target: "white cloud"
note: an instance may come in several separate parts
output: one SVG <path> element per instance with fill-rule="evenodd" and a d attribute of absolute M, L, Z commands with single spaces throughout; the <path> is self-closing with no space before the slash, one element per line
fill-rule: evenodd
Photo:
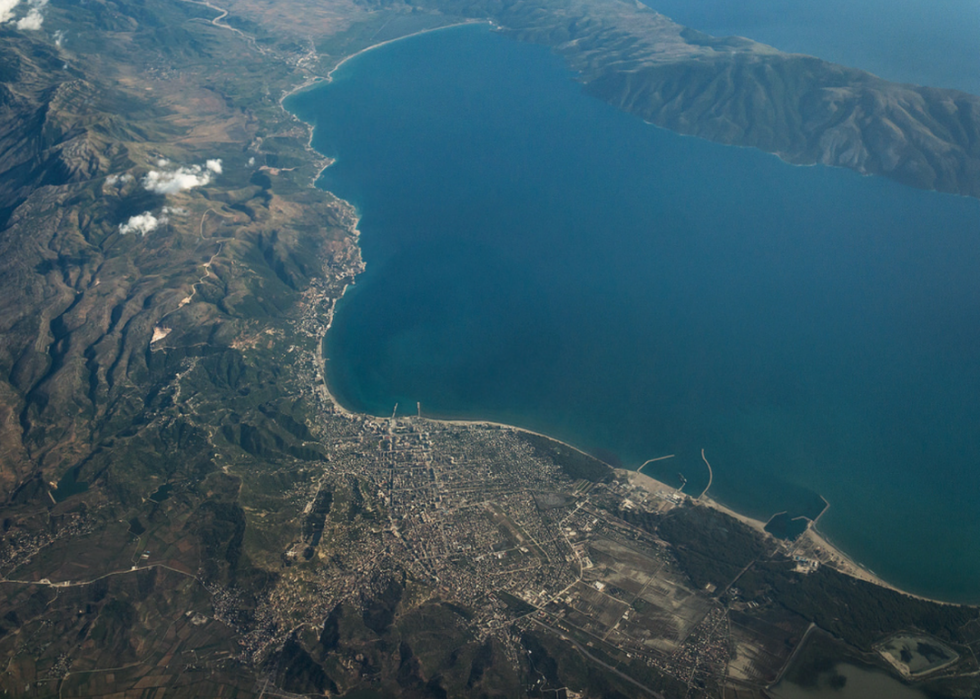
<path fill-rule="evenodd" d="M 197 165 L 177 168 L 173 170 L 151 170 L 143 178 L 142 182 L 145 189 L 162 195 L 173 194 L 197 187 L 206 185 L 211 182 L 213 175 L 222 173 L 222 161 L 218 159 L 208 159 L 205 166 Z M 158 166 L 162 167 L 169 162 L 161 158 L 158 162 Z"/>
<path fill-rule="evenodd" d="M 208 184 L 211 180 L 212 171 L 206 170 L 198 165 L 187 167 L 181 167 L 171 171 L 160 171 L 152 170 L 143 177 L 143 187 L 158 194 L 172 194 Z"/>
<path fill-rule="evenodd" d="M 47 4 L 48 0 L 27 0 L 30 7 L 29 11 L 25 16 L 16 22 L 16 28 L 23 30 L 40 30 L 44 18 L 41 9 Z M 8 0 L 0 0 L 0 18 L 3 14 L 2 3 L 10 1 Z M 18 2 L 14 2 L 10 7 L 11 11 Z"/>
<path fill-rule="evenodd" d="M 250 167 L 255 165 L 255 159 L 254 157 L 250 157 L 248 161 L 248 166 Z"/>
<path fill-rule="evenodd" d="M 157 160 L 156 165 L 159 167 L 164 167 L 168 165 L 170 161 L 164 158 L 162 158 Z"/>
<path fill-rule="evenodd" d="M 64 30 L 57 30 L 53 35 L 56 46 L 61 48 L 64 41 L 66 34 Z"/>
<path fill-rule="evenodd" d="M 125 184 L 134 180 L 134 175 L 127 173 L 120 175 L 113 174 L 106 177 L 106 185 L 113 186 L 119 185 L 120 187 Z"/>
<path fill-rule="evenodd" d="M 28 13 L 16 23 L 16 27 L 21 30 L 31 30 L 35 31 L 40 30 L 43 22 L 43 15 L 37 8 L 31 8 Z"/>
<path fill-rule="evenodd" d="M 0 0 L 0 24 L 11 20 L 13 16 L 13 9 L 19 4 L 19 0 Z"/>
<path fill-rule="evenodd" d="M 131 217 L 126 223 L 119 226 L 119 230 L 121 234 L 138 233 L 144 236 L 158 228 L 161 224 L 165 224 L 169 221 L 165 215 L 158 218 L 148 211 L 141 214 Z"/>
<path fill-rule="evenodd" d="M 187 209 L 180 207 L 176 207 L 164 206 L 162 209 L 162 214 L 167 215 L 173 215 L 182 216 L 188 213 Z"/>

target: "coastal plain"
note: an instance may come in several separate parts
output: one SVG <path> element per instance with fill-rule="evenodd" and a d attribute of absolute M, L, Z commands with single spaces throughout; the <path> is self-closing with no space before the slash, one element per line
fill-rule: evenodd
<path fill-rule="evenodd" d="M 3 504 L 0 562 L 0 692 L 10 697 L 572 696 L 761 697 L 781 682 L 813 687 L 841 664 L 894 672 L 875 647 L 905 633 L 957 657 L 914 683 L 931 698 L 978 695 L 980 620 L 976 607 L 935 603 L 857 579 L 830 549 L 774 539 L 709 502 L 609 465 L 550 438 L 504 426 L 348 413 L 335 404 L 325 382 L 322 349 L 338 298 L 362 270 L 355 209 L 311 184 L 329 162 L 310 149 L 311 128 L 282 109 L 284 95 L 324 78 L 344 57 L 383 41 L 462 21 L 490 19 L 510 35 L 555 46 L 600 97 L 686 130 L 667 104 L 698 114 L 697 104 L 663 97 L 670 75 L 710 56 L 710 70 L 748 80 L 801 63 L 748 41 L 718 41 L 683 30 L 651 11 L 618 1 L 497 3 L 208 2 L 54 1 L 43 6 L 43 31 L 0 24 L 0 411 L 0 494 Z M 859 84 L 834 105 L 876 105 L 828 139 L 747 135 L 725 117 L 695 128 L 705 137 L 780 150 L 786 159 L 829 160 L 931 187 L 975 195 L 972 97 L 892 86 L 806 61 L 804 74 Z M 936 137 L 855 147 L 898 106 L 911 115 L 898 131 Z"/>

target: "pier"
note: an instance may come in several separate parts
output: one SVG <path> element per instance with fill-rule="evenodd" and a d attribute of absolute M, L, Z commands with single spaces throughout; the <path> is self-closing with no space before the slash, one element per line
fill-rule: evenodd
<path fill-rule="evenodd" d="M 673 453 L 669 455 L 667 455 L 651 459 L 650 459 L 645 462 L 638 468 L 637 468 L 636 472 L 639 473 L 643 470 L 643 468 L 652 463 L 672 458 L 676 457 Z"/>
<path fill-rule="evenodd" d="M 706 458 L 704 449 L 702 449 L 701 454 L 702 458 L 708 469 L 709 473 L 709 479 L 708 483 L 704 489 L 700 494 L 695 500 L 699 500 L 707 493 L 711 486 L 713 479 L 713 472 L 710 464 Z"/>

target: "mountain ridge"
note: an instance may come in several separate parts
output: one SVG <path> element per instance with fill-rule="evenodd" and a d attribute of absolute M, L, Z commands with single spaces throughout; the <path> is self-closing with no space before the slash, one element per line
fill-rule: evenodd
<path fill-rule="evenodd" d="M 758 148 L 794 164 L 824 164 L 884 176 L 910 186 L 980 198 L 980 98 L 961 91 L 893 83 L 858 69 L 844 67 L 810 56 L 786 53 L 743 37 L 716 38 L 679 25 L 648 7 L 620 0 L 532 0 L 518 4 L 488 0 L 417 0 L 417 6 L 474 18 L 486 18 L 517 39 L 549 46 L 566 60 L 588 93 L 660 127 L 722 143 Z M 384 7 L 389 3 L 369 1 L 369 7 Z"/>

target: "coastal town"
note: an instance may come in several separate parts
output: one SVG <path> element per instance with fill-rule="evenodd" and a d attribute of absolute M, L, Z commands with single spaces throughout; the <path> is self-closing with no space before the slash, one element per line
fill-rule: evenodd
<path fill-rule="evenodd" d="M 869 577 L 809 528 L 796 540 L 781 540 L 765 533 L 765 524 L 731 512 L 702 492 L 693 496 L 636 472 L 616 470 L 566 444 L 510 426 L 435 420 L 420 416 L 420 405 L 382 417 L 347 412 L 329 394 L 323 373 L 322 338 L 330 323 L 333 299 L 343 289 L 336 284 L 309 295 L 300 329 L 315 350 L 296 363 L 307 398 L 317 406 L 317 442 L 330 446 L 322 460 L 302 465 L 302 478 L 285 497 L 302 522 L 298 537 L 281 552 L 282 572 L 247 620 L 235 591 L 218 586 L 211 588 L 214 618 L 241 633 L 241 659 L 260 666 L 306 633 L 322 634 L 344 609 L 360 609 L 365 619 L 405 599 L 437 601 L 465 612 L 465 626 L 476 642 L 496 644 L 516 668 L 531 663 L 527 638 L 550 637 L 597 663 L 642 695 L 705 697 L 733 688 L 746 697 L 778 681 L 808 638 L 812 624 L 777 601 L 775 593 L 753 577 L 758 570 L 775 567 L 797 576 L 814 577 L 825 568 L 858 577 Z M 703 535 L 720 526 L 739 535 L 724 545 L 735 555 L 728 566 L 711 560 L 707 577 L 690 556 L 691 549 L 712 557 L 711 543 L 686 537 Z M 365 677 L 365 647 L 354 645 L 340 661 L 350 677 Z M 356 256 L 338 264 L 337 279 L 350 278 L 360 265 Z M 561 689 L 543 674 L 538 688 Z M 951 674 L 963 671 L 963 665 L 945 668 Z"/>
<path fill-rule="evenodd" d="M 506 641 L 513 635 L 512 625 L 548 631 L 627 668 L 665 673 L 700 690 L 722 681 L 737 645 L 730 631 L 726 605 L 706 590 L 695 590 L 672 558 L 668 543 L 616 516 L 618 508 L 648 508 L 663 515 L 690 502 L 685 495 L 641 485 L 621 474 L 604 483 L 570 479 L 555 462 L 550 463 L 515 429 L 490 425 L 454 425 L 417 417 L 397 418 L 343 417 L 353 430 L 331 455 L 322 481 L 308 503 L 307 512 L 328 521 L 306 528 L 311 538 L 296 542 L 287 555 L 299 561 L 312 542 L 318 547 L 312 555 L 334 563 L 313 575 L 298 572 L 287 588 L 310 590 L 309 595 L 271 595 L 266 612 L 270 634 L 252 634 L 251 647 L 256 654 L 280 641 L 270 630 L 286 627 L 297 606 L 319 618 L 344 599 L 360 599 L 366 586 L 384 587 L 383 570 L 404 569 L 431 588 L 431 593 L 473 611 L 471 623 L 478 634 Z M 745 679 L 774 678 L 772 661 L 763 667 L 747 663 Z M 331 512 L 318 507 L 327 488 L 333 489 Z"/>
<path fill-rule="evenodd" d="M 266 632 L 252 632 L 251 648 L 258 656 L 284 640 L 273 631 L 289 627 L 299 608 L 321 619 L 344 600 L 363 601 L 367 588 L 381 596 L 389 582 L 383 571 L 403 570 L 426 587 L 427 594 L 472 611 L 468 622 L 480 639 L 494 638 L 516 658 L 524 652 L 519 641 L 522 631 L 549 634 L 617 672 L 628 685 L 655 697 L 663 683 L 686 687 L 687 697 L 716 696 L 723 686 L 741 687 L 744 696 L 777 681 L 807 636 L 811 626 L 766 596 L 744 595 L 739 578 L 755 564 L 786 561 L 798 575 L 810 575 L 822 568 L 818 556 L 831 565 L 847 563 L 831 550 L 765 535 L 759 522 L 745 530 L 764 540 L 730 580 L 698 587 L 678 555 L 677 543 L 646 523 L 711 511 L 734 527 L 739 525 L 705 497 L 707 504 L 641 474 L 608 469 L 604 478 L 574 478 L 561 454 L 580 465 L 594 460 L 570 447 L 518 429 L 495 424 L 446 422 L 415 416 L 381 418 L 348 414 L 328 404 L 326 426 L 344 429 L 304 510 L 317 520 L 286 554 L 296 560 L 315 556 L 325 564 L 314 573 L 298 572 L 285 589 L 308 589 L 307 595 L 271 595 L 266 610 Z M 326 490 L 333 492 L 330 509 L 322 507 Z"/>

